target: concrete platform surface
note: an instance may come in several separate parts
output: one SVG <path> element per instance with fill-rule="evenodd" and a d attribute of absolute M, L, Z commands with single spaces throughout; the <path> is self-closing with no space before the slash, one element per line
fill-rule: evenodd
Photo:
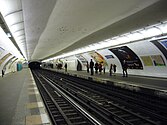
<path fill-rule="evenodd" d="M 0 125 L 43 125 L 41 124 L 49 125 L 51 124 L 49 119 L 45 108 L 33 78 L 30 70 L 28 69 L 24 69 L 21 71 L 17 72 L 8 74 L 3 77 L 4 78 L 0 77 Z"/>

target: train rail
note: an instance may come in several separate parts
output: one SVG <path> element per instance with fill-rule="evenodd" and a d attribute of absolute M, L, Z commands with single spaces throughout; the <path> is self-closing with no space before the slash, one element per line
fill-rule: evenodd
<path fill-rule="evenodd" d="M 92 116 L 97 117 L 95 118 L 100 117 L 99 120 L 104 122 L 100 122 L 102 123 L 107 124 L 112 124 L 117 123 L 115 124 L 132 125 L 161 125 L 165 124 L 167 120 L 165 116 L 166 106 L 164 102 L 160 105 L 156 105 L 160 101 L 158 100 L 153 100 L 147 97 L 145 98 L 144 99 L 143 95 L 139 95 L 136 93 L 128 92 L 124 90 L 118 90 L 105 85 L 102 86 L 83 79 L 78 79 L 75 77 L 68 77 L 62 74 L 57 73 L 56 75 L 47 71 L 40 71 L 41 73 L 45 75 L 47 80 L 56 86 L 67 94 L 74 100 L 88 111 L 89 111 Z M 153 104 L 154 101 L 156 104 Z M 158 109 L 153 109 L 156 108 Z"/>
<path fill-rule="evenodd" d="M 38 73 L 34 72 L 33 73 L 34 77 L 40 92 L 45 104 L 52 121 L 54 125 L 101 125 L 101 123 L 97 120 L 95 119 L 91 116 L 85 111 L 75 102 L 69 97 L 56 87 L 49 82 L 45 77 Z"/>

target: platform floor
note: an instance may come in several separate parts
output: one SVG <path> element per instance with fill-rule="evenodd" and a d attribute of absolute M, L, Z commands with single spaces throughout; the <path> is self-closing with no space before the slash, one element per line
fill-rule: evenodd
<path fill-rule="evenodd" d="M 74 74 L 80 75 L 82 76 L 91 77 L 95 79 L 100 79 L 107 80 L 120 83 L 136 85 L 137 86 L 142 86 L 148 88 L 162 90 L 167 91 L 167 78 L 151 77 L 142 76 L 134 75 L 128 75 L 128 77 L 122 77 L 122 74 L 117 74 L 117 73 L 112 75 L 111 77 L 107 71 L 104 75 L 103 71 L 100 75 L 99 73 L 97 74 L 93 73 L 95 74 L 92 76 L 90 75 L 90 71 L 88 74 L 87 71 L 75 71 L 69 70 L 65 73 Z M 52 70 L 60 72 L 65 72 L 65 70 L 50 69 L 48 70 Z"/>
<path fill-rule="evenodd" d="M 6 74 L 3 78 L 1 76 L 0 79 L 0 125 L 45 125 L 50 125 L 50 122 L 45 108 L 40 95 L 33 78 L 31 73 L 29 69 L 22 69 L 24 70 L 18 72 Z"/>

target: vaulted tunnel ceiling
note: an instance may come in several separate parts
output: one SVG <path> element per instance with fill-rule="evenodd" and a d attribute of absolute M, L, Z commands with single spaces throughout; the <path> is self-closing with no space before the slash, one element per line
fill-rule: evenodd
<path fill-rule="evenodd" d="M 19 4 L 21 3 L 23 14 L 25 37 L 27 52 L 28 60 L 39 60 L 58 55 L 93 43 L 124 33 L 153 24 L 157 23 L 158 21 L 162 21 L 167 20 L 167 9 L 165 5 L 167 5 L 167 1 L 165 0 L 108 0 L 0 0 L 0 1 L 12 3 L 10 5 L 11 11 L 17 10 Z"/>

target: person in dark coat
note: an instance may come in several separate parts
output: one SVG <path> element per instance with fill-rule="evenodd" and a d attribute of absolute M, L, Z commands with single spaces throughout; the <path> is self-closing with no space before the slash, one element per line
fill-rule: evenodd
<path fill-rule="evenodd" d="M 90 65 L 91 75 L 95 74 L 94 73 L 94 69 L 93 71 L 94 65 L 94 63 L 91 58 Z"/>
<path fill-rule="evenodd" d="M 112 74 L 113 64 L 110 64 L 110 70 L 109 68 L 110 76 L 112 76 Z"/>
<path fill-rule="evenodd" d="M 87 73 L 89 73 L 89 65 L 87 60 L 87 66 L 86 64 L 87 69 Z"/>
<path fill-rule="evenodd" d="M 4 70 L 2 68 L 2 78 L 4 75 Z"/>
<path fill-rule="evenodd" d="M 125 61 L 124 59 L 122 67 L 123 69 L 123 77 L 128 77 L 127 69 L 128 67 L 126 59 Z"/>
<path fill-rule="evenodd" d="M 105 65 L 103 62 L 103 73 L 105 74 L 106 63 Z"/>
<path fill-rule="evenodd" d="M 65 66 L 65 72 L 67 72 L 67 64 L 66 62 L 64 68 Z"/>
<path fill-rule="evenodd" d="M 95 66 L 95 73 L 97 74 L 98 73 L 98 69 L 99 65 L 96 61 Z"/>
<path fill-rule="evenodd" d="M 116 72 L 116 67 L 117 67 L 114 63 L 113 67 L 114 75 Z"/>

